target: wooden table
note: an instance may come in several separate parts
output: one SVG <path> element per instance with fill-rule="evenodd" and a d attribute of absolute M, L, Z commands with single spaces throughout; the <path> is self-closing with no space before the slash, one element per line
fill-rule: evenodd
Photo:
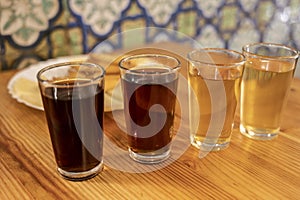
<path fill-rule="evenodd" d="M 0 199 L 161 199 L 248 199 L 299 199 L 300 195 L 300 79 L 294 80 L 284 114 L 281 132 L 278 138 L 271 141 L 257 141 L 249 139 L 241 135 L 236 127 L 229 148 L 220 152 L 210 153 L 202 158 L 198 158 L 198 150 L 191 146 L 185 151 L 182 156 L 163 168 L 158 170 L 146 173 L 130 173 L 115 169 L 105 164 L 104 170 L 96 177 L 87 181 L 79 182 L 73 182 L 65 180 L 58 175 L 53 155 L 44 112 L 23 105 L 12 99 L 6 88 L 9 80 L 17 71 L 0 72 L 0 168 Z M 118 136 L 120 132 L 113 119 L 111 113 L 105 113 L 105 132 L 117 141 L 124 143 Z M 235 124 L 238 125 L 238 117 Z"/>

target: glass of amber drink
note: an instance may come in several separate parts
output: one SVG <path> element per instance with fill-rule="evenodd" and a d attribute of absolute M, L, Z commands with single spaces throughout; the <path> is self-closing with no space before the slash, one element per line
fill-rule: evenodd
<path fill-rule="evenodd" d="M 120 61 L 121 82 L 122 84 L 124 100 L 124 111 L 126 123 L 129 156 L 135 161 L 146 164 L 152 164 L 161 162 L 165 160 L 170 156 L 171 146 L 171 142 L 174 134 L 173 125 L 175 114 L 176 97 L 180 65 L 180 61 L 173 57 L 161 54 L 141 54 L 126 57 Z"/>
<path fill-rule="evenodd" d="M 241 83 L 241 103 L 240 116 L 241 120 L 240 127 L 240 132 L 247 137 L 259 140 L 270 140 L 276 137 L 280 131 L 280 125 L 283 109 L 285 105 L 290 87 L 293 77 L 299 53 L 297 50 L 280 44 L 264 43 L 255 43 L 246 45 L 243 48 L 243 53 L 246 58 L 245 67 Z"/>
<path fill-rule="evenodd" d="M 191 144 L 203 151 L 216 151 L 224 149 L 229 145 L 231 136 L 236 108 L 239 95 L 240 77 L 241 79 L 245 57 L 242 54 L 235 51 L 219 48 L 207 48 L 193 51 L 188 54 L 189 65 L 188 66 L 189 96 L 190 130 L 190 136 Z"/>

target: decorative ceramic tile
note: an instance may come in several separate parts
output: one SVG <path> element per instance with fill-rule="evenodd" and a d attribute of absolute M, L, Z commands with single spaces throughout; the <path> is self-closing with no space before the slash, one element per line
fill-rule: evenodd
<path fill-rule="evenodd" d="M 88 53 L 97 46 L 104 52 L 110 51 L 119 48 L 156 41 L 178 40 L 184 42 L 189 37 L 199 42 L 202 47 L 222 47 L 241 51 L 242 46 L 247 43 L 268 41 L 287 44 L 300 49 L 300 0 L 164 0 L 31 0 L 0 0 L 0 70 L 4 70 L 25 67 L 34 62 L 51 58 L 62 56 Z M 135 29 L 139 29 L 144 31 L 133 31 L 134 34 L 120 34 Z M 145 29 L 145 27 L 156 27 L 160 29 Z M 173 33 L 168 31 L 173 29 Z"/>
<path fill-rule="evenodd" d="M 241 3 L 242 9 L 243 9 L 247 12 L 252 12 L 255 8 L 257 4 L 257 2 L 260 0 L 240 0 L 240 5 Z"/>
<path fill-rule="evenodd" d="M 239 29 L 237 30 L 229 41 L 229 48 L 237 51 L 241 51 L 242 46 L 249 43 L 259 42 L 260 36 L 259 32 L 256 28 L 254 22 L 249 19 L 243 19 L 240 24 Z"/>
<path fill-rule="evenodd" d="M 178 29 L 176 30 L 187 35 L 192 36 L 196 35 L 197 33 L 197 25 L 196 27 L 197 21 L 197 13 L 192 11 L 187 11 L 189 12 L 182 12 L 177 15 L 177 23 Z"/>
<path fill-rule="evenodd" d="M 156 1 L 150 0 L 137 0 L 138 4 L 145 9 L 146 12 L 148 16 L 152 18 L 153 22 L 157 25 L 166 25 L 170 20 L 173 14 L 177 12 L 176 11 L 178 8 L 178 4 L 183 0 L 154 0 Z"/>
<path fill-rule="evenodd" d="M 236 6 L 231 5 L 227 5 L 223 7 L 222 8 L 220 11 L 220 23 L 218 23 L 218 27 L 223 31 L 229 31 L 236 30 L 239 24 L 240 17 L 239 8 Z"/>
<path fill-rule="evenodd" d="M 273 20 L 275 21 L 271 21 L 269 25 L 266 29 L 265 33 L 263 34 L 264 40 L 265 41 L 270 42 L 281 43 L 285 44 L 289 43 L 289 38 L 290 28 L 289 24 L 283 22 L 279 20 Z"/>
<path fill-rule="evenodd" d="M 118 47 L 131 48 L 129 47 L 135 46 L 139 46 L 146 43 L 147 42 L 146 35 L 146 31 L 140 28 L 142 28 L 146 26 L 146 20 L 143 18 L 139 18 L 135 19 L 129 19 L 122 22 L 120 33 L 125 33 L 123 34 L 119 34 L 119 41 L 120 43 Z M 132 30 L 138 30 L 136 31 L 130 31 Z"/>
<path fill-rule="evenodd" d="M 35 1 L 25 0 L 22 1 L 18 0 L 7 0 L 5 1 L 1 1 L 0 6 L 1 13 L 0 22 L 0 33 L 5 36 L 10 35 L 13 42 L 17 45 L 21 47 L 26 47 L 32 45 L 37 41 L 40 36 L 41 32 L 47 30 L 49 27 L 49 21 L 55 17 L 59 12 L 59 2 L 56 0 Z"/>
<path fill-rule="evenodd" d="M 255 11 L 256 14 L 253 16 L 253 20 L 257 23 L 259 27 L 257 28 L 263 32 L 268 25 L 271 20 L 272 22 L 272 18 L 275 12 L 276 7 L 275 6 L 272 2 L 268 1 L 259 1 L 259 2 Z"/>
<path fill-rule="evenodd" d="M 222 39 L 219 35 L 218 32 L 215 27 L 211 25 L 208 25 L 204 27 L 203 28 L 200 35 L 196 39 L 200 44 L 203 47 L 213 47 L 224 48 L 225 46 L 225 45 Z"/>
<path fill-rule="evenodd" d="M 214 17 L 218 12 L 217 12 L 219 7 L 220 8 L 223 3 L 224 5 L 225 1 L 223 0 L 196 0 L 198 7 L 202 12 L 205 17 L 210 18 Z"/>
<path fill-rule="evenodd" d="M 288 5 L 288 1 L 286 0 L 276 0 L 276 4 L 280 7 L 284 7 Z"/>
<path fill-rule="evenodd" d="M 100 35 L 104 35 L 108 33 L 112 30 L 114 23 L 122 16 L 122 12 L 128 7 L 130 0 L 100 0 L 102 1 L 96 0 L 80 0 L 82 1 L 74 0 L 69 0 L 69 5 L 70 9 L 75 15 L 80 17 L 85 25 L 89 25 L 95 34 Z"/>

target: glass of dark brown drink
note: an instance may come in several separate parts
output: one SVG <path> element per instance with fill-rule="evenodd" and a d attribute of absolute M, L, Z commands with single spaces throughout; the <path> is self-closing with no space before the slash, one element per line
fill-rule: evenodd
<path fill-rule="evenodd" d="M 163 161 L 170 156 L 171 142 L 173 135 L 173 127 L 178 79 L 180 67 L 180 62 L 176 58 L 165 55 L 149 54 L 144 54 L 140 55 L 130 56 L 120 60 L 121 81 L 124 99 L 124 109 L 128 139 L 129 156 L 136 161 L 143 163 L 157 163 Z"/>
<path fill-rule="evenodd" d="M 103 120 L 104 98 L 104 78 L 105 72 L 103 68 L 98 65 L 90 63 L 70 62 L 68 63 L 61 63 L 49 66 L 43 69 L 37 74 L 40 90 L 42 96 L 44 108 L 52 143 L 53 150 L 58 168 L 57 169 L 61 176 L 69 180 L 85 180 L 93 177 L 99 173 L 103 167 L 102 155 L 103 149 Z"/>

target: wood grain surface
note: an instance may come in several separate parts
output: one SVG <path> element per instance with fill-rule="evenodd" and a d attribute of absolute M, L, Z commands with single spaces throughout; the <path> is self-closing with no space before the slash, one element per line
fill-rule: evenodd
<path fill-rule="evenodd" d="M 31 108 L 19 103 L 11 97 L 7 90 L 8 81 L 17 71 L 0 72 L 0 189 L 0 199 L 161 199 L 299 199 L 300 195 L 300 80 L 294 79 L 284 114 L 280 136 L 271 141 L 255 141 L 242 136 L 237 128 L 234 129 L 230 146 L 223 151 L 211 153 L 200 159 L 198 150 L 191 146 L 178 159 L 161 169 L 146 173 L 130 173 L 115 169 L 105 164 L 104 170 L 97 177 L 81 182 L 73 182 L 65 180 L 59 176 L 57 172 L 46 122 L 44 112 Z M 122 132 L 116 125 L 112 113 L 105 113 L 105 123 L 104 128 L 108 138 L 115 142 L 118 146 L 122 147 L 126 140 L 121 136 Z M 238 126 L 239 121 L 238 114 L 234 125 Z"/>

